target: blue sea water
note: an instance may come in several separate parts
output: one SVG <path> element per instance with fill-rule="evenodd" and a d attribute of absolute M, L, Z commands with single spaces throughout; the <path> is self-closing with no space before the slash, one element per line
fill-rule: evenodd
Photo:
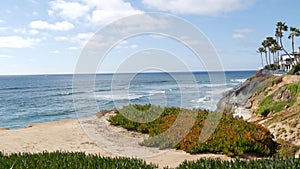
<path fill-rule="evenodd" d="M 214 110 L 219 99 L 221 98 L 224 91 L 238 86 L 256 71 L 225 71 L 226 84 L 218 83 L 212 83 L 207 72 L 193 72 L 194 81 L 190 81 L 188 73 L 176 73 L 176 79 L 167 73 L 143 73 L 134 75 L 130 74 L 119 74 L 116 79 L 113 74 L 97 74 L 95 80 L 91 81 L 88 75 L 80 75 L 82 88 L 79 90 L 74 90 L 73 75 L 33 75 L 11 76 L 0 76 L 0 127 L 4 127 L 14 129 L 21 128 L 31 124 L 68 119 L 75 119 L 79 117 L 87 117 L 96 114 L 98 110 L 111 109 L 129 104 L 145 104 L 149 103 L 164 106 L 169 106 L 206 109 Z M 90 99 L 94 99 L 97 107 L 89 103 Z"/>

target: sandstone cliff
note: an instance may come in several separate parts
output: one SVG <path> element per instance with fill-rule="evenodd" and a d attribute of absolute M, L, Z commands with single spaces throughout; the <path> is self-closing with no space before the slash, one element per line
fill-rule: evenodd
<path fill-rule="evenodd" d="M 225 93 L 223 98 L 219 101 L 217 111 L 223 111 L 234 114 L 234 116 L 241 116 L 245 120 L 266 126 L 274 136 L 274 139 L 279 142 L 283 142 L 286 144 L 293 144 L 299 149 L 300 143 L 300 76 L 292 75 L 281 75 L 283 76 L 266 75 L 261 73 L 257 73 L 238 87 Z M 300 151 L 298 149 L 298 155 Z M 294 149 L 290 151 L 295 151 Z"/>

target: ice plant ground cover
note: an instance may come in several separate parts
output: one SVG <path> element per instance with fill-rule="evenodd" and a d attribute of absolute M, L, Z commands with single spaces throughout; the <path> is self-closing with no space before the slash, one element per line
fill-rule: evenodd
<path fill-rule="evenodd" d="M 231 114 L 223 114 L 221 119 L 214 132 L 205 143 L 199 142 L 199 137 L 202 129 L 205 123 L 214 121 L 206 121 L 209 112 L 206 110 L 195 109 L 191 110 L 172 107 L 166 108 L 158 107 L 151 105 L 130 105 L 123 108 L 116 112 L 116 115 L 109 120 L 112 125 L 121 126 L 126 129 L 143 133 L 149 133 L 150 138 L 143 141 L 141 145 L 154 147 L 158 147 L 162 149 L 167 148 L 173 148 L 180 149 L 192 154 L 203 153 L 207 152 L 214 153 L 222 153 L 228 156 L 241 156 L 247 154 L 254 154 L 258 156 L 271 156 L 275 154 L 278 146 L 276 142 L 273 141 L 271 133 L 265 128 L 259 125 L 253 123 L 249 123 L 242 120 L 233 118 Z M 162 137 L 154 137 L 164 132 L 173 125 L 180 111 L 183 112 L 197 113 L 194 125 L 185 136 L 178 136 L 177 133 L 167 135 L 168 138 Z M 135 122 L 127 119 L 135 119 L 135 116 L 150 118 L 148 114 L 158 115 L 152 112 L 154 110 L 158 112 L 162 112 L 160 116 L 153 121 L 146 123 Z M 182 140 L 177 145 L 170 147 L 177 137 L 182 137 Z M 179 123 L 189 123 L 188 119 L 183 118 Z M 181 125 L 174 126 L 179 129 Z M 134 110 L 140 110 L 140 111 L 133 112 Z M 125 113 L 127 118 L 123 117 Z"/>

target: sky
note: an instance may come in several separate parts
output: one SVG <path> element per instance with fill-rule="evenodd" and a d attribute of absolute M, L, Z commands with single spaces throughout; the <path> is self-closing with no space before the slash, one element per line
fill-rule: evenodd
<path fill-rule="evenodd" d="M 294 0 L 143 0 L 139 1 L 133 0 L 53 0 L 49 1 L 41 0 L 9 0 L 11 1 L 0 1 L 0 75 L 39 74 L 60 74 L 73 73 L 85 47 L 89 40 L 102 29 L 124 17 L 152 12 L 167 14 L 180 18 L 193 25 L 206 36 L 216 50 L 221 63 L 224 70 L 256 70 L 261 66 L 260 57 L 256 52 L 262 41 L 268 36 L 274 36 L 275 26 L 278 21 L 286 22 L 288 26 L 300 27 L 300 12 L 298 8 L 300 1 Z M 121 41 L 108 53 L 96 70 L 100 73 L 115 72 L 122 62 L 131 55 L 138 53 L 142 57 L 147 54 L 147 58 L 151 60 L 151 54 L 142 51 L 149 49 L 160 49 L 165 51 L 165 55 L 171 54 L 175 55 L 193 71 L 205 71 L 206 67 L 201 61 L 197 60 L 193 53 L 170 38 L 147 35 L 134 37 Z M 284 43 L 289 51 L 291 42 L 285 33 Z M 168 63 L 171 71 L 180 71 L 172 61 Z M 296 47 L 300 46 L 300 39 L 296 39 Z M 162 58 L 164 52 L 159 52 Z M 131 65 L 138 64 L 132 61 Z M 144 59 L 135 59 L 139 61 Z"/>

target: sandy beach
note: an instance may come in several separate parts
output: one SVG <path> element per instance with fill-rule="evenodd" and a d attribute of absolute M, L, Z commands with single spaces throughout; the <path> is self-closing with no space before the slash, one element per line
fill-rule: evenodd
<path fill-rule="evenodd" d="M 80 120 L 66 120 L 53 122 L 49 122 L 31 125 L 25 128 L 13 130 L 4 129 L 0 130 L 0 150 L 6 154 L 18 152 L 29 152 L 33 153 L 46 151 L 49 152 L 57 151 L 76 152 L 84 152 L 88 154 L 99 154 L 103 156 L 111 156 L 109 157 L 121 156 L 134 157 L 143 159 L 148 163 L 153 163 L 158 164 L 161 169 L 163 166 L 175 167 L 185 160 L 195 160 L 201 158 L 219 158 L 224 160 L 228 160 L 232 159 L 224 155 L 210 154 L 189 155 L 183 151 L 171 149 L 172 150 L 160 150 L 156 148 L 152 148 L 141 146 L 138 143 L 148 136 L 128 131 L 119 127 L 111 126 L 107 120 L 109 114 L 102 116 L 95 116 Z"/>

